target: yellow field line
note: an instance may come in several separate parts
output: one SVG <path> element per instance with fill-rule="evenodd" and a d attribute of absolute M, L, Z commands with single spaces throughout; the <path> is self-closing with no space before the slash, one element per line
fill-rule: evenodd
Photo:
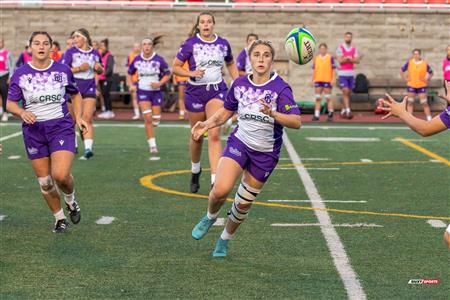
<path fill-rule="evenodd" d="M 420 152 L 426 155 L 439 161 L 440 161 L 448 166 L 450 166 L 450 161 L 426 149 L 416 144 L 401 137 L 397 137 L 396 140 Z"/>
<path fill-rule="evenodd" d="M 348 210 L 328 208 L 316 208 L 305 206 L 301 206 L 285 204 L 273 203 L 260 202 L 256 202 L 253 204 L 262 206 L 295 209 L 308 210 L 312 211 L 315 210 L 319 210 L 339 213 L 383 216 L 396 217 L 418 219 L 429 219 L 450 220 L 450 217 L 428 216 L 406 214 L 394 213 L 384 213 L 365 211 Z M 183 196 L 193 198 L 197 198 L 208 199 L 207 195 L 196 194 L 178 191 L 162 187 L 157 185 L 152 181 L 160 177 L 190 173 L 192 170 L 179 170 L 175 171 L 167 171 L 145 176 L 140 179 L 140 184 L 150 189 L 164 193 L 175 195 Z M 227 198 L 227 201 L 231 202 L 235 200 L 231 198 Z M 209 169 L 204 169 L 205 172 Z"/>

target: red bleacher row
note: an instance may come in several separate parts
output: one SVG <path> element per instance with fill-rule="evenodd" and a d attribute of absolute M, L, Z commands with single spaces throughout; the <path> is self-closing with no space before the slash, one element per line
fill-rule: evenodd
<path fill-rule="evenodd" d="M 374 4 L 450 4 L 450 0 L 229 0 L 229 3 L 288 3 L 304 3 L 313 4 L 315 3 L 319 4 L 324 3 L 333 3 L 339 4 L 354 3 L 363 4 L 367 3 Z M 160 2 L 175 2 L 175 0 L 106 0 L 104 1 L 117 2 L 153 2 L 151 1 Z M 208 2 L 208 0 L 181 0 L 178 2 Z M 85 1 L 97 1 L 95 0 L 72 0 L 69 2 Z"/>
<path fill-rule="evenodd" d="M 362 3 L 360 4 L 369 3 L 377 3 L 381 4 L 384 3 L 388 4 L 393 3 L 416 4 L 449 4 L 449 0 L 231 0 L 228 2 L 243 3 Z M 185 0 L 179 2 L 209 2 L 206 0 Z M 148 2 L 153 0 L 127 0 L 130 2 Z M 174 0 L 154 0 L 152 1 L 169 2 L 174 2 Z M 112 2 L 124 1 L 125 0 L 108 0 Z"/>

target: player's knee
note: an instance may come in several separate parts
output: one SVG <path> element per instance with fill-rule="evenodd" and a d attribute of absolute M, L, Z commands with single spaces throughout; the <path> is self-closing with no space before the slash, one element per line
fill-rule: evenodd
<path fill-rule="evenodd" d="M 209 143 L 220 143 L 220 131 L 216 130 L 211 130 L 209 131 L 208 132 L 208 139 Z"/>
<path fill-rule="evenodd" d="M 48 175 L 44 177 L 39 177 L 37 178 L 39 183 L 42 194 L 48 194 L 56 190 L 56 187 L 53 179 L 52 176 Z"/>
<path fill-rule="evenodd" d="M 414 103 L 414 97 L 408 97 L 407 101 L 410 103 Z"/>
<path fill-rule="evenodd" d="M 429 105 L 427 99 L 428 98 L 422 98 L 424 99 L 420 99 L 420 103 L 425 107 L 429 107 Z"/>
<path fill-rule="evenodd" d="M 56 172 L 52 174 L 52 179 L 53 177 L 54 183 L 55 183 L 59 186 L 63 186 L 67 185 L 68 182 L 70 177 L 69 176 L 69 175 L 64 172 Z"/>
<path fill-rule="evenodd" d="M 260 191 L 260 190 L 251 187 L 244 183 L 241 183 L 236 194 L 235 199 L 229 212 L 228 211 L 229 219 L 235 223 L 241 223 L 247 218 L 250 208 L 252 204 L 255 200 Z"/>
<path fill-rule="evenodd" d="M 315 93 L 315 97 L 316 101 L 321 101 L 322 99 L 322 95 L 317 93 L 316 95 Z"/>
<path fill-rule="evenodd" d="M 159 126 L 161 118 L 161 115 L 153 115 L 152 122 L 153 126 L 157 127 L 158 126 Z"/>
<path fill-rule="evenodd" d="M 227 189 L 216 182 L 213 187 L 210 193 L 210 198 L 215 201 L 223 202 L 225 201 L 227 196 L 228 196 L 229 191 Z"/>

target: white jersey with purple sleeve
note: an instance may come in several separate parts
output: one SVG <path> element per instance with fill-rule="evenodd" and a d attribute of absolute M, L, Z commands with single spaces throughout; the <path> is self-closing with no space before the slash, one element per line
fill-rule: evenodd
<path fill-rule="evenodd" d="M 21 67 L 15 71 L 11 79 L 8 97 L 8 100 L 18 102 L 24 99 L 24 104 L 23 108 L 27 111 L 32 112 L 36 117 L 37 122 L 47 121 L 64 117 L 68 114 L 67 104 L 65 98 L 66 93 L 71 95 L 79 93 L 75 82 L 73 74 L 68 66 L 57 62 L 51 61 L 50 67 L 43 69 L 36 69 L 29 63 Z"/>
<path fill-rule="evenodd" d="M 74 74 L 75 79 L 81 79 L 85 80 L 94 79 L 95 76 L 94 71 L 94 67 L 96 63 L 101 63 L 101 59 L 100 55 L 96 49 L 90 48 L 89 50 L 85 51 L 76 47 L 72 47 L 65 52 L 61 60 L 62 63 L 67 65 L 72 68 L 76 67 L 80 67 L 82 64 L 87 63 L 89 64 L 89 69 L 85 71 L 81 71 Z"/>
<path fill-rule="evenodd" d="M 294 100 L 291 88 L 277 73 L 272 73 L 269 81 L 261 85 L 254 84 L 251 80 L 252 75 L 242 76 L 235 80 L 229 90 L 224 105 L 225 109 L 238 112 L 238 126 L 232 134 L 251 149 L 261 152 L 272 152 L 278 154 L 282 144 L 283 126 L 275 122 L 274 118 L 268 116 L 260 111 L 261 107 L 260 100 L 263 100 L 271 107 L 272 111 L 276 111 L 286 114 L 300 114 L 300 110 Z"/>
<path fill-rule="evenodd" d="M 242 71 L 248 73 L 246 74 L 250 74 L 253 72 L 251 64 L 249 58 L 248 53 L 248 49 L 246 48 L 244 48 L 240 53 L 237 58 L 236 63 L 238 71 Z"/>
<path fill-rule="evenodd" d="M 160 90 L 160 88 L 155 89 L 151 87 L 151 83 L 159 82 L 161 78 L 167 75 L 170 75 L 169 67 L 164 58 L 154 52 L 150 58 L 144 58 L 142 54 L 136 57 L 133 61 L 128 68 L 128 74 L 131 75 L 138 73 L 138 89 L 145 91 L 153 91 Z"/>
<path fill-rule="evenodd" d="M 198 34 L 186 40 L 182 45 L 176 57 L 183 62 L 188 61 L 190 72 L 197 69 L 206 70 L 203 77 L 189 77 L 189 83 L 196 85 L 217 84 L 222 82 L 222 69 L 225 63 L 230 63 L 233 61 L 233 57 L 230 44 L 226 39 L 224 39 L 217 35 L 213 41 L 206 41 L 201 38 L 199 34 Z"/>
<path fill-rule="evenodd" d="M 439 116 L 441 120 L 445 125 L 448 128 L 446 129 L 450 129 L 450 106 L 448 106 Z"/>

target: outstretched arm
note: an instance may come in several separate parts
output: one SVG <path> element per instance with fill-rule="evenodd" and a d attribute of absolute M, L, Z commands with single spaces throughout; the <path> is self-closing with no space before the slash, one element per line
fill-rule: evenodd
<path fill-rule="evenodd" d="M 415 117 L 408 112 L 406 108 L 407 97 L 404 98 L 402 102 L 398 103 L 388 94 L 386 93 L 387 99 L 380 99 L 384 106 L 386 107 L 382 107 L 382 110 L 389 112 L 389 113 L 381 119 L 386 119 L 392 116 L 399 118 L 413 130 L 422 136 L 425 137 L 441 132 L 447 129 L 446 125 L 442 121 L 439 116 L 434 117 L 431 121 L 426 121 Z"/>

